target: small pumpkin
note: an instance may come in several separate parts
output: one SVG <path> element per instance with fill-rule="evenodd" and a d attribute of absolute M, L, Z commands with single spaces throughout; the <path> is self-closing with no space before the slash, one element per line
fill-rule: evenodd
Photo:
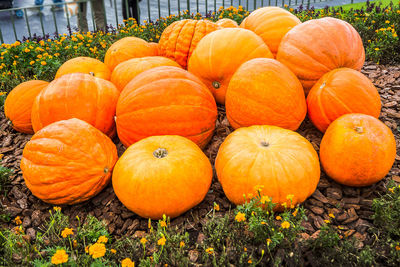
<path fill-rule="evenodd" d="M 272 198 L 272 202 L 278 204 L 277 209 L 281 209 L 284 204 L 290 206 L 305 201 L 315 190 L 320 178 L 320 168 L 318 156 L 311 143 L 299 134 L 295 132 L 275 126 L 261 125 L 240 128 L 231 133 L 224 141 L 220 147 L 216 158 L 215 165 L 218 179 L 221 184 L 225 194 L 230 201 L 237 205 L 242 204 L 248 199 L 258 195 L 257 189 L 262 188 L 261 194 Z"/>
<path fill-rule="evenodd" d="M 327 175 L 337 182 L 349 186 L 354 186 L 358 187 L 371 185 L 383 179 L 390 170 L 395 160 L 396 154 L 396 142 L 393 134 L 387 126 L 376 118 L 369 115 L 353 113 L 344 115 L 340 117 L 330 124 L 322 139 L 320 147 L 320 156 L 322 167 Z"/>
<path fill-rule="evenodd" d="M 328 17 L 318 19 L 313 19 L 298 25 L 293 28 L 282 38 L 276 58 L 294 72 L 301 82 L 307 95 L 314 84 L 326 73 L 334 69 L 345 67 L 357 70 L 360 70 L 365 60 L 365 52 L 361 38 L 357 31 L 348 23 L 339 19 Z"/>
<path fill-rule="evenodd" d="M 192 74 L 180 68 L 169 66 L 162 66 L 147 70 L 134 78 L 123 90 L 118 101 L 116 113 L 116 122 L 118 135 L 122 143 L 127 147 L 140 140 L 147 137 L 157 135 L 180 135 L 188 138 L 193 141 L 201 147 L 205 146 L 211 138 L 214 130 L 217 117 L 217 109 L 215 101 L 212 95 L 203 83 L 196 77 Z"/>
<path fill-rule="evenodd" d="M 59 78 L 63 75 L 71 73 L 84 73 L 89 74 L 95 77 L 100 78 L 107 80 L 110 80 L 111 72 L 109 68 L 102 62 L 94 58 L 86 57 L 77 57 L 69 60 L 62 64 L 56 73 L 55 78 Z"/>
<path fill-rule="evenodd" d="M 78 73 L 71 74 L 67 74 L 51 82 L 35 99 L 32 109 L 32 125 L 35 132 L 52 123 L 61 120 L 76 118 L 83 120 L 87 122 L 109 136 L 115 135 L 115 124 L 114 119 L 116 106 L 119 95 L 119 92 L 111 82 L 106 80 L 94 77 L 88 74 Z"/>
<path fill-rule="evenodd" d="M 209 189 L 212 179 L 213 173 L 211 164 L 206 156 L 197 145 L 188 139 L 180 136 L 170 136 L 154 136 L 146 138 L 134 144 L 127 149 L 118 161 L 114 169 L 112 179 L 113 188 L 119 200 L 130 210 L 142 217 L 154 219 L 158 219 L 162 218 L 164 214 L 172 218 L 176 217 L 200 203 L 204 198 Z"/>
<path fill-rule="evenodd" d="M 219 26 L 223 28 L 234 28 L 238 27 L 238 26 L 237 22 L 231 19 L 227 18 L 222 18 L 224 19 L 220 19 L 215 23 Z"/>
<path fill-rule="evenodd" d="M 188 66 L 188 70 L 203 81 L 213 94 L 217 102 L 221 104 L 225 104 L 225 94 L 230 80 L 232 76 L 242 63 L 254 58 L 274 58 L 268 47 L 261 38 L 251 31 L 240 28 L 224 28 L 213 32 L 204 37 L 198 44 L 189 60 Z"/>
<path fill-rule="evenodd" d="M 28 134 L 33 134 L 34 132 L 32 127 L 31 118 L 32 107 L 36 97 L 49 83 L 45 81 L 37 80 L 33 80 L 24 82 L 15 87 L 8 95 L 4 103 L 4 113 L 8 120 L 12 123 L 12 127 L 17 131 Z"/>
<path fill-rule="evenodd" d="M 111 80 L 116 86 L 119 91 L 122 91 L 127 84 L 135 77 L 142 72 L 155 67 L 162 66 L 171 66 L 180 67 L 180 65 L 174 61 L 168 58 L 159 56 L 155 56 L 153 57 L 148 57 L 136 58 L 125 61 L 117 65 L 117 66 L 113 71 L 111 76 Z"/>
<path fill-rule="evenodd" d="M 322 76 L 312 88 L 307 96 L 308 114 L 312 122 L 321 132 L 325 132 L 331 122 L 343 115 L 349 113 L 361 113 L 370 115 L 378 119 L 381 108 L 381 103 L 379 94 L 376 88 L 370 80 L 361 73 L 355 70 L 347 68 L 340 68 L 331 71 Z"/>
<path fill-rule="evenodd" d="M 21 161 L 21 168 L 26 185 L 31 190 L 32 194 L 39 198 L 45 202 L 57 205 L 70 204 L 68 205 L 79 203 L 87 200 L 99 193 L 110 181 L 112 169 L 118 158 L 116 147 L 108 137 L 89 124 L 81 120 L 73 118 L 73 119 L 59 121 L 49 125 L 34 134 L 23 150 L 23 155 Z"/>
<path fill-rule="evenodd" d="M 231 78 L 226 95 L 226 114 L 230 123 L 233 128 L 245 127 L 255 125 L 273 125 L 292 130 L 296 130 L 305 118 L 307 111 L 306 103 L 303 89 L 301 84 L 297 78 L 286 66 L 274 59 L 264 58 L 257 58 L 248 61 L 242 64 Z"/>

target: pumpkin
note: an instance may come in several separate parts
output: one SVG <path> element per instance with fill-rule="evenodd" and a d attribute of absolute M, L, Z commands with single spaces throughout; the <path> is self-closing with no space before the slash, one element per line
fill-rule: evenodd
<path fill-rule="evenodd" d="M 231 78 L 226 95 L 226 114 L 230 123 L 233 128 L 245 127 L 255 125 L 273 125 L 292 130 L 296 130 L 304 119 L 306 115 L 307 111 L 306 103 L 303 89 L 301 84 L 295 75 L 286 67 L 281 63 L 274 59 L 264 58 L 257 58 L 248 61 L 242 64 Z"/>
<path fill-rule="evenodd" d="M 345 67 L 357 70 L 360 70 L 365 60 L 365 52 L 361 38 L 357 31 L 348 23 L 339 19 L 327 17 L 325 18 L 310 20 L 294 27 L 282 38 L 276 58 L 294 72 L 302 83 L 306 94 L 318 80 L 326 73 L 334 69 Z"/>
<path fill-rule="evenodd" d="M 15 87 L 8 95 L 4 103 L 4 113 L 8 120 L 12 123 L 12 127 L 17 131 L 28 134 L 33 134 L 34 132 L 32 128 L 31 118 L 31 114 L 33 103 L 36 97 L 49 83 L 45 81 L 37 80 L 32 80 L 30 81 L 24 82 Z"/>
<path fill-rule="evenodd" d="M 160 55 L 167 57 L 172 59 L 186 69 L 188 60 L 199 42 L 205 35 L 218 29 L 220 27 L 213 22 L 206 20 L 198 20 L 186 19 L 184 20 L 176 21 L 167 27 L 163 32 L 160 39 L 159 43 L 159 47 Z"/>
<path fill-rule="evenodd" d="M 108 67 L 112 71 L 120 63 L 129 59 L 134 58 L 150 56 L 155 56 L 159 54 L 155 51 L 154 47 L 144 40 L 136 37 L 126 37 L 117 41 L 110 46 L 105 55 L 104 62 Z"/>
<path fill-rule="evenodd" d="M 88 74 L 78 73 L 71 74 L 67 74 L 51 82 L 35 99 L 32 109 L 32 125 L 35 132 L 52 123 L 61 120 L 76 118 L 83 120 L 87 122 L 109 136 L 115 135 L 115 124 L 114 119 L 116 106 L 119 95 L 118 91 L 112 83 L 103 79 L 94 77 Z"/>
<path fill-rule="evenodd" d="M 73 118 L 73 119 L 59 121 L 49 125 L 34 134 L 23 150 L 23 154 L 20 165 L 26 185 L 34 195 L 45 202 L 57 205 L 80 203 L 89 199 L 97 194 L 109 183 L 112 170 L 118 158 L 116 147 L 108 137 L 89 124 L 81 120 Z"/>
<path fill-rule="evenodd" d="M 200 203 L 204 198 L 209 189 L 212 180 L 213 172 L 212 167 L 207 157 L 195 143 L 181 136 L 154 136 L 146 138 L 134 144 L 127 149 L 118 161 L 114 169 L 112 179 L 113 188 L 119 200 L 130 210 L 142 217 L 154 219 L 158 219 L 162 218 L 164 214 L 172 218 L 176 217 Z"/>
<path fill-rule="evenodd" d="M 374 117 L 364 114 L 351 113 L 341 116 L 330 124 L 322 139 L 320 146 L 320 157 L 322 166 L 328 176 L 337 182 L 345 185 L 358 187 L 371 185 L 383 179 L 390 170 L 394 162 L 396 155 L 396 143 L 392 132 L 386 125 Z"/>
<path fill-rule="evenodd" d="M 240 65 L 249 60 L 255 58 L 274 58 L 268 47 L 261 38 L 251 31 L 240 28 L 226 28 L 211 33 L 206 36 L 200 41 L 189 60 L 188 70 L 202 80 L 207 86 L 213 94 L 219 104 L 225 104 L 225 93 L 231 78 Z"/>
<path fill-rule="evenodd" d="M 159 44 L 154 42 L 150 42 L 148 43 L 149 45 L 153 50 L 153 54 L 154 56 L 158 56 L 159 54 Z"/>
<path fill-rule="evenodd" d="M 370 115 L 376 118 L 379 117 L 381 106 L 380 96 L 376 88 L 368 78 L 359 72 L 355 70 L 347 68 L 340 68 L 331 71 L 322 76 L 312 88 L 307 96 L 308 114 L 312 122 L 321 132 L 325 132 L 331 122 L 343 115 L 349 113 L 361 113 Z"/>
<path fill-rule="evenodd" d="M 205 146 L 211 138 L 214 130 L 217 116 L 217 109 L 214 98 L 207 88 L 197 77 L 182 69 L 170 66 L 161 66 L 145 71 L 137 76 L 124 88 L 118 101 L 116 113 L 116 122 L 118 135 L 122 143 L 127 147 L 136 142 L 146 137 L 156 135 L 180 135 L 188 138 L 197 144 L 201 147 Z"/>
<path fill-rule="evenodd" d="M 280 42 L 287 32 L 295 26 L 302 22 L 294 15 L 285 9 L 278 7 L 262 7 L 252 12 L 246 19 L 246 21 L 241 23 L 240 27 L 250 30 L 254 32 L 261 37 L 268 46 L 273 54 L 276 56 Z"/>
<path fill-rule="evenodd" d="M 109 68 L 102 62 L 94 58 L 86 57 L 77 57 L 69 60 L 62 64 L 56 73 L 55 78 L 59 78 L 63 75 L 71 73 L 84 73 L 89 74 L 95 77 L 100 78 L 107 80 L 110 80 L 111 72 Z"/>
<path fill-rule="evenodd" d="M 162 66 L 171 66 L 180 67 L 180 65 L 174 61 L 166 57 L 154 56 L 155 57 L 150 57 L 136 58 L 125 61 L 119 64 L 113 71 L 111 76 L 111 80 L 116 86 L 119 91 L 122 91 L 125 86 L 135 77 L 142 72 L 155 67 Z"/>
<path fill-rule="evenodd" d="M 237 129 L 226 138 L 220 147 L 217 155 L 215 165 L 217 176 L 225 194 L 230 201 L 237 205 L 243 204 L 246 200 L 258 195 L 258 189 L 262 188 L 261 194 L 272 198 L 272 202 L 278 204 L 276 209 L 281 209 L 283 205 L 295 205 L 304 201 L 315 191 L 320 177 L 320 168 L 318 156 L 311 143 L 299 134 L 295 132 L 275 126 L 265 125 L 256 125 L 258 126 L 245 127 Z"/>
<path fill-rule="evenodd" d="M 231 19 L 227 18 L 222 18 L 224 19 L 220 19 L 215 23 L 219 26 L 223 28 L 234 28 L 238 27 L 238 26 L 237 22 Z"/>

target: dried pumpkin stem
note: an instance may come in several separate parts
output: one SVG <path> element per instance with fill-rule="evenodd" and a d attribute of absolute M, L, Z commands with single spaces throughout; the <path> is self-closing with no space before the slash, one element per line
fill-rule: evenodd
<path fill-rule="evenodd" d="M 261 146 L 266 147 L 268 147 L 270 144 L 269 143 L 265 141 L 261 141 L 260 145 L 261 143 Z"/>
<path fill-rule="evenodd" d="M 362 132 L 363 134 L 363 128 L 361 126 L 357 126 L 356 128 L 355 126 L 355 130 L 356 132 L 361 134 Z"/>
<path fill-rule="evenodd" d="M 215 89 L 219 89 L 220 87 L 220 82 L 216 81 L 213 81 L 212 84 Z"/>
<path fill-rule="evenodd" d="M 157 148 L 153 153 L 153 155 L 157 158 L 163 158 L 167 156 L 168 155 L 168 151 L 164 148 Z"/>
<path fill-rule="evenodd" d="M 104 173 L 108 173 L 109 172 L 109 168 L 107 167 L 104 168 Z"/>
<path fill-rule="evenodd" d="M 92 76 L 95 76 L 95 73 L 94 72 L 90 72 L 88 73 Z"/>

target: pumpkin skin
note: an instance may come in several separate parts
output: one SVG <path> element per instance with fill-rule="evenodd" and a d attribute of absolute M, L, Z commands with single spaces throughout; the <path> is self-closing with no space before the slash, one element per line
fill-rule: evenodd
<path fill-rule="evenodd" d="M 89 74 L 95 77 L 100 78 L 107 80 L 110 80 L 111 72 L 109 68 L 102 62 L 94 58 L 86 57 L 77 57 L 67 61 L 61 65 L 56 74 L 54 78 L 58 78 L 63 75 L 71 73 L 84 73 Z"/>
<path fill-rule="evenodd" d="M 23 156 L 21 160 L 21 169 L 27 186 L 35 196 L 48 203 L 58 205 L 79 203 L 87 200 L 99 193 L 110 181 L 112 169 L 118 158 L 116 147 L 108 137 L 89 124 L 81 120 L 73 118 L 68 120 L 59 121 L 47 126 L 34 134 L 32 138 L 26 145 L 23 151 Z"/>
<path fill-rule="evenodd" d="M 158 54 L 154 48 L 154 47 L 144 40 L 136 37 L 126 37 L 117 41 L 110 46 L 105 55 L 104 62 L 108 67 L 112 71 L 120 63 L 129 59 L 134 58 L 150 56 L 157 56 Z"/>
<path fill-rule="evenodd" d="M 225 104 L 225 93 L 231 78 L 240 65 L 249 60 L 255 58 L 274 58 L 268 47 L 261 38 L 251 31 L 240 28 L 226 28 L 211 33 L 206 36 L 200 41 L 189 60 L 188 70 L 202 80 L 207 86 L 213 94 L 217 102 L 221 104 Z"/>
<path fill-rule="evenodd" d="M 263 7 L 254 11 L 246 18 L 246 22 L 243 21 L 240 26 L 241 27 L 250 30 L 254 32 L 261 37 L 270 49 L 274 56 L 276 56 L 280 42 L 287 32 L 295 26 L 302 22 L 294 15 L 288 11 L 282 8 L 278 7 Z"/>
<path fill-rule="evenodd" d="M 213 97 L 204 84 L 196 77 L 190 73 L 180 68 L 169 66 L 163 66 L 150 69 L 138 75 L 124 88 L 118 101 L 116 115 L 116 122 L 118 135 L 122 143 L 127 147 L 140 140 L 147 137 L 157 135 L 178 135 L 186 137 L 194 142 L 201 147 L 205 146 L 211 138 L 214 130 L 217 117 L 217 108 Z"/>
<path fill-rule="evenodd" d="M 312 122 L 321 132 L 325 132 L 329 125 L 336 119 L 345 114 L 352 113 L 360 113 L 370 115 L 378 119 L 381 108 L 381 103 L 379 94 L 376 88 L 368 78 L 361 73 L 355 70 L 347 68 L 339 68 L 331 71 L 322 76 L 310 91 L 307 97 L 308 115 Z"/>
<path fill-rule="evenodd" d="M 113 71 L 111 76 L 111 80 L 120 92 L 122 91 L 127 84 L 134 78 L 139 74 L 149 69 L 160 66 L 171 66 L 180 67 L 180 65 L 174 61 L 170 59 L 165 57 L 156 56 L 154 57 L 150 57 L 136 58 L 125 61 L 119 64 Z"/>
<path fill-rule="evenodd" d="M 345 185 L 358 187 L 371 185 L 383 179 L 390 170 L 394 162 L 396 155 L 396 143 L 393 134 L 389 128 L 379 120 L 369 115 L 353 113 L 344 115 L 332 122 L 323 136 L 320 146 L 320 157 L 322 166 L 328 176 L 337 182 Z"/>
<path fill-rule="evenodd" d="M 115 125 L 114 118 L 117 101 L 119 96 L 119 92 L 111 82 L 82 73 L 67 74 L 51 82 L 35 99 L 32 109 L 32 125 L 35 132 L 52 123 L 61 120 L 73 118 L 77 118 L 87 122 L 109 136 L 115 135 Z"/>
<path fill-rule="evenodd" d="M 148 43 L 151 48 L 153 49 L 153 52 L 154 56 L 158 56 L 159 54 L 159 44 L 154 42 L 150 42 Z"/>
<path fill-rule="evenodd" d="M 359 71 L 363 65 L 365 60 L 365 52 L 361 38 L 356 30 L 348 23 L 339 19 L 328 17 L 318 19 L 313 19 L 298 25 L 291 29 L 283 38 L 278 49 L 277 60 L 284 64 L 295 73 L 303 85 L 305 91 L 307 94 L 314 84 L 326 73 L 334 69 L 345 67 L 357 70 Z"/>
<path fill-rule="evenodd" d="M 238 26 L 237 22 L 231 19 L 227 18 L 222 18 L 224 19 L 220 19 L 215 23 L 219 26 L 223 28 L 234 28 L 238 27 Z"/>
<path fill-rule="evenodd" d="M 219 182 L 220 182 L 226 195 L 230 201 L 237 205 L 243 204 L 245 201 L 244 195 L 246 195 L 247 199 L 257 195 L 256 187 L 263 186 L 261 194 L 272 198 L 272 202 L 278 204 L 276 208 L 281 209 L 283 204 L 295 205 L 304 201 L 315 191 L 320 177 L 320 167 L 317 153 L 309 141 L 296 132 L 275 126 L 263 125 L 258 126 L 244 127 L 236 130 L 227 137 L 220 147 L 216 159 L 215 166 Z M 289 195 L 293 195 L 292 202 L 286 198 Z"/>
<path fill-rule="evenodd" d="M 226 95 L 226 114 L 230 123 L 233 128 L 245 127 L 255 125 L 273 125 L 292 130 L 296 130 L 305 118 L 307 112 L 307 108 L 303 89 L 301 84 L 297 78 L 286 66 L 274 59 L 264 58 L 257 58 L 248 61 L 242 64 L 231 78 Z"/>
<path fill-rule="evenodd" d="M 31 118 L 32 107 L 36 97 L 49 83 L 45 81 L 37 80 L 33 80 L 24 82 L 15 87 L 8 95 L 4 103 L 4 112 L 7 119 L 11 121 L 13 128 L 17 131 L 28 134 L 33 134 L 34 132 L 32 127 Z"/>
<path fill-rule="evenodd" d="M 163 32 L 160 38 L 159 47 L 160 55 L 172 59 L 186 69 L 188 60 L 199 42 L 203 37 L 209 33 L 219 29 L 219 26 L 213 22 L 206 20 L 198 20 L 187 19 L 183 20 L 177 21 L 168 26 Z"/>
<path fill-rule="evenodd" d="M 114 191 L 121 202 L 130 210 L 142 217 L 154 219 L 159 219 L 163 217 L 163 214 L 172 218 L 176 217 L 200 203 L 204 198 L 208 191 L 211 183 L 213 174 L 212 167 L 208 159 L 198 146 L 190 140 L 180 136 L 153 136 L 144 139 L 134 144 L 128 148 L 118 161 L 113 171 L 112 182 Z"/>

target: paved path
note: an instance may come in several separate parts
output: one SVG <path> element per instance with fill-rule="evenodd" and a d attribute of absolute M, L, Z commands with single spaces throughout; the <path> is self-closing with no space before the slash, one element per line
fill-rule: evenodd
<path fill-rule="evenodd" d="M 9 14 L 9 12 L 0 12 L 0 28 L 3 34 L 4 42 L 11 43 L 15 41 L 15 37 L 12 25 L 12 20 L 14 20 L 18 40 L 24 36 L 29 36 L 25 18 L 18 18 L 13 14 Z M 148 20 L 148 1 L 150 1 L 150 17 L 154 20 L 160 16 L 168 16 L 168 0 L 160 0 L 160 13 L 158 9 L 158 1 L 154 0 L 142 0 L 140 3 L 140 17 L 141 21 Z M 108 24 L 116 25 L 117 23 L 122 23 L 122 0 L 115 0 L 117 5 L 114 4 L 114 0 L 105 0 L 107 19 Z M 269 0 L 232 0 L 233 6 L 237 6 L 240 4 L 250 11 L 254 9 L 254 1 L 256 1 L 257 7 L 261 6 L 262 1 L 266 7 L 267 4 L 282 6 L 283 3 L 296 7 L 296 0 Z M 43 36 L 43 32 L 40 21 L 40 11 L 33 9 L 29 9 L 26 13 L 30 24 L 31 34 L 36 33 Z M 53 14 L 50 7 L 46 7 L 41 11 L 45 33 L 55 33 L 56 29 L 54 23 Z M 330 6 L 339 5 L 350 3 L 350 0 L 328 0 L 320 2 L 317 2 L 322 0 L 311 0 L 311 6 L 318 8 L 322 8 L 328 5 Z M 56 19 L 59 33 L 67 33 L 67 19 L 63 11 L 56 11 L 54 15 Z M 217 8 L 223 5 L 227 6 L 231 6 L 231 0 L 207 0 L 207 11 L 214 11 L 214 3 L 216 3 Z M 14 7 L 19 7 L 34 6 L 34 0 L 14 0 Z M 177 14 L 178 10 L 178 0 L 170 0 L 170 9 L 172 14 Z M 206 12 L 206 7 L 205 0 L 198 0 L 199 4 L 199 12 L 203 14 Z M 196 0 L 189 0 L 190 12 L 197 12 L 197 7 Z M 187 0 L 181 0 L 180 10 L 187 10 Z M 91 14 L 89 8 L 88 15 L 88 19 L 89 29 L 93 29 Z M 70 19 L 71 26 L 76 27 L 77 23 L 77 18 L 75 16 Z M 297 0 L 297 6 L 303 1 L 307 4 L 307 0 Z M 52 0 L 45 0 L 44 4 L 51 4 Z M 354 2 L 363 2 L 366 0 L 354 0 Z M 117 17 L 115 13 L 115 8 L 117 11 Z"/>

